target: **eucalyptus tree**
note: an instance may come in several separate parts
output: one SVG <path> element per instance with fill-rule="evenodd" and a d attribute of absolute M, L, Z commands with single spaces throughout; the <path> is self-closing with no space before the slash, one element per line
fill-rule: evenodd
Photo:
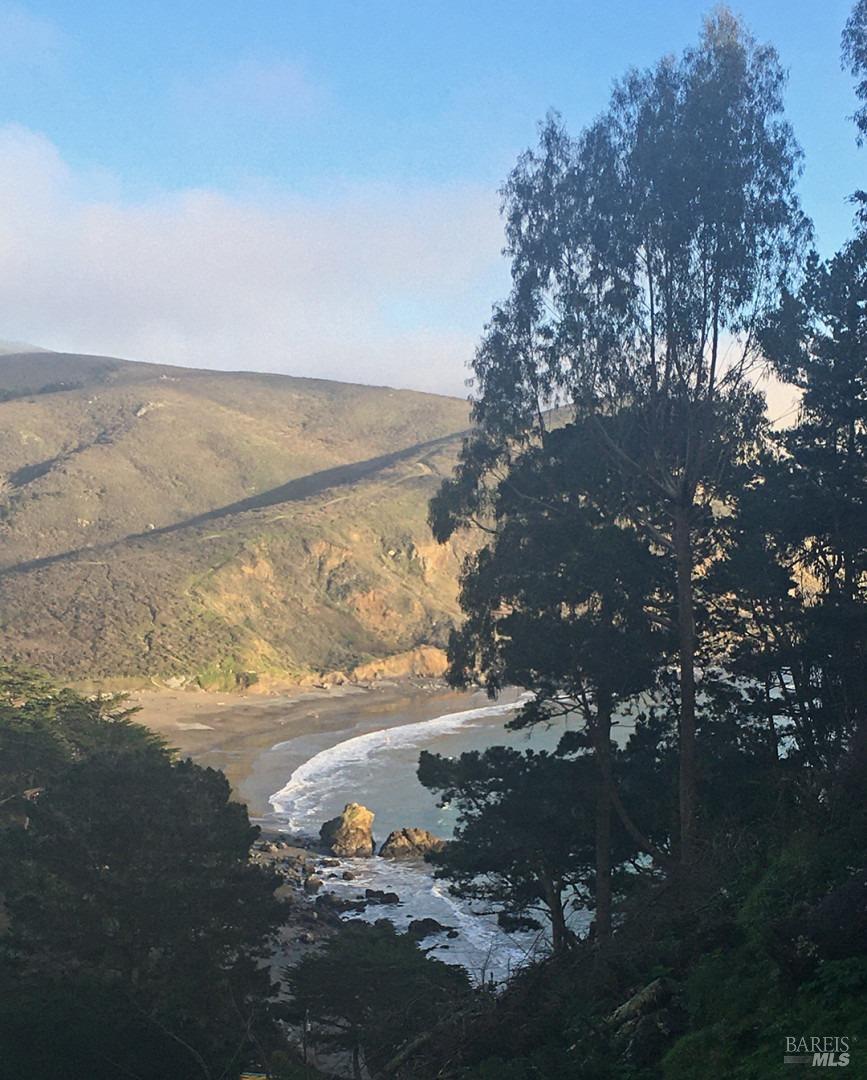
<path fill-rule="evenodd" d="M 467 441 L 455 477 L 447 481 L 433 506 L 432 523 L 440 540 L 465 524 L 483 521 L 492 504 L 491 478 L 506 474 L 519 448 L 548 439 L 549 409 L 564 406 L 595 432 L 595 448 L 615 469 L 625 503 L 622 516 L 674 565 L 679 682 L 680 858 L 690 861 L 696 819 L 696 570 L 714 550 L 708 539 L 725 508 L 736 503 L 741 467 L 762 429 L 763 403 L 751 384 L 759 356 L 755 330 L 810 233 L 795 191 L 801 156 L 781 106 L 785 76 L 773 48 L 756 43 L 736 18 L 723 8 L 707 20 L 697 45 L 644 71 L 631 71 L 616 86 L 608 109 L 577 138 L 570 137 L 555 114 L 542 127 L 539 148 L 522 156 L 503 190 L 508 254 L 512 261 L 512 292 L 494 311 L 473 363 L 476 435 Z"/>
<path fill-rule="evenodd" d="M 856 0 L 842 34 L 842 57 L 844 66 L 857 78 L 856 93 L 862 104 L 853 117 L 858 129 L 859 143 L 867 132 L 867 0 Z"/>

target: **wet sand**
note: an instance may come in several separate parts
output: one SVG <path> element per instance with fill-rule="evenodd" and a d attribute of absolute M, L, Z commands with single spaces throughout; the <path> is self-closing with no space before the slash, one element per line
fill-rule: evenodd
<path fill-rule="evenodd" d="M 488 703 L 481 691 L 453 691 L 437 680 L 415 678 L 326 688 L 307 688 L 291 694 L 218 694 L 200 691 L 150 691 L 130 694 L 130 704 L 139 708 L 135 719 L 163 737 L 170 746 L 204 766 L 219 768 L 227 775 L 237 799 L 247 804 L 252 817 L 262 817 L 271 810 L 267 799 L 288 780 L 286 758 L 269 757 L 268 752 L 277 744 L 307 735 L 334 735 L 334 744 L 350 729 L 373 730 L 413 723 Z"/>

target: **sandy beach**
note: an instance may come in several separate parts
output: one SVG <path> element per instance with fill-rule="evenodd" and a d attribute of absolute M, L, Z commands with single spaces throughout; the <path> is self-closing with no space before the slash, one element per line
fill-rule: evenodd
<path fill-rule="evenodd" d="M 130 694 L 130 704 L 138 708 L 135 719 L 163 737 L 169 745 L 200 764 L 221 769 L 227 775 L 236 798 L 246 803 L 253 818 L 269 812 L 268 798 L 289 778 L 268 768 L 267 752 L 278 743 L 311 734 L 334 733 L 335 744 L 349 728 L 362 724 L 366 730 L 399 726 L 486 704 L 486 696 L 478 691 L 453 691 L 440 680 L 411 678 L 323 688 L 301 688 L 295 693 L 266 694 L 223 694 L 186 690 L 148 691 Z"/>

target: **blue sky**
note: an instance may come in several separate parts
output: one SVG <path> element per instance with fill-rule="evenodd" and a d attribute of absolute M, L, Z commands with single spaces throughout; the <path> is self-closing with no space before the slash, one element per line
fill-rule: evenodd
<path fill-rule="evenodd" d="M 185 0 L 181 3 L 116 0 L 37 0 L 22 4 L 0 3 L 0 228 L 7 241 L 0 253 L 1 336 L 65 348 L 219 367 L 255 367 L 462 393 L 463 368 L 492 303 L 506 287 L 495 191 L 549 106 L 557 108 L 575 131 L 604 107 L 612 81 L 631 65 L 644 65 L 695 40 L 708 4 L 684 0 L 523 0 L 355 0 Z M 855 144 L 852 80 L 840 70 L 839 41 L 850 0 L 745 0 L 735 6 L 759 39 L 773 41 L 790 73 L 787 111 L 807 156 L 801 194 L 824 254 L 846 239 L 852 218 L 846 195 L 864 184 L 865 157 Z"/>

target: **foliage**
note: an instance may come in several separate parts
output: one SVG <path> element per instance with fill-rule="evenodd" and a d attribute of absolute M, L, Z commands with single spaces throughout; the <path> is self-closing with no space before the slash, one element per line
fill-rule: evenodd
<path fill-rule="evenodd" d="M 645 838 L 677 835 L 691 839 L 689 859 L 650 875 L 643 864 L 619 897 L 613 934 L 602 954 L 590 939 L 515 978 L 461 1045 L 465 1076 L 681 1078 L 699 1075 L 784 1076 L 785 1037 L 822 1031 L 842 1035 L 863 1055 L 867 882 L 864 786 L 867 773 L 867 469 L 865 239 L 860 235 L 826 263 L 804 253 L 810 230 L 794 195 L 800 155 L 780 110 L 783 75 L 772 49 L 757 45 L 726 10 L 711 17 L 698 47 L 618 83 L 609 109 L 576 140 L 552 116 L 542 131 L 539 149 L 523 156 L 504 191 L 513 292 L 495 311 L 475 359 L 477 435 L 466 442 L 458 470 L 431 505 L 431 524 L 440 539 L 474 520 L 493 530 L 487 548 L 465 568 L 462 596 L 468 619 L 451 644 L 452 678 L 484 680 L 492 691 L 513 680 L 537 693 L 524 719 L 552 717 L 550 702 L 587 691 L 596 703 L 606 669 L 622 680 L 618 716 L 635 725 L 631 739 L 611 756 L 618 789 Z M 422 779 L 463 803 L 457 840 L 438 860 L 466 893 L 491 888 L 484 852 L 500 863 L 495 886 L 508 903 L 518 903 L 525 880 L 509 877 L 509 823 L 515 821 L 529 861 L 570 813 L 583 832 L 585 877 L 592 830 L 579 782 L 561 792 L 549 778 L 551 814 L 536 810 L 521 769 L 491 753 L 456 760 L 422 759 Z M 767 428 L 752 376 L 762 363 L 803 392 L 797 420 L 777 433 Z M 867 6 L 859 0 L 844 34 L 844 58 L 859 78 L 865 74 Z M 656 651 L 623 647 L 642 620 L 658 634 Z M 607 592 L 630 606 L 616 608 L 617 645 L 600 615 Z M 577 456 L 562 450 L 581 431 L 589 436 Z M 587 752 L 591 738 L 560 747 Z"/>
<path fill-rule="evenodd" d="M 651 686 L 663 643 L 654 616 L 665 571 L 661 561 L 616 517 L 619 507 L 617 487 L 604 463 L 593 455 L 593 440 L 586 424 L 571 423 L 549 433 L 543 443 L 516 454 L 507 476 L 496 488 L 493 515 L 497 525 L 495 538 L 468 560 L 463 571 L 461 604 L 468 618 L 450 639 L 450 679 L 462 686 L 480 678 L 491 692 L 512 684 L 534 689 L 538 702 L 556 702 L 558 695 L 575 704 L 603 688 L 613 704 Z M 630 664 L 619 662 L 622 655 L 630 655 Z"/>
<path fill-rule="evenodd" d="M 844 64 L 858 80 L 856 87 L 857 97 L 864 103 L 867 99 L 867 2 L 863 0 L 856 0 L 842 34 L 842 55 Z M 854 116 L 860 140 L 867 129 L 867 105 L 863 103 Z"/>
<path fill-rule="evenodd" d="M 266 1008 L 271 982 L 258 964 L 280 915 L 273 876 L 246 861 L 255 835 L 243 806 L 233 803 L 223 774 L 172 758 L 159 741 L 134 723 L 118 703 L 87 700 L 31 675 L 5 671 L 0 726 L 6 782 L 29 785 L 27 797 L 19 791 L 9 802 L 17 811 L 0 830 L 0 870 L 8 928 L 0 940 L 0 1038 L 7 1067 L 45 1077 L 134 1075 L 143 1078 L 236 1075 L 255 1041 L 272 1037 Z"/>
<path fill-rule="evenodd" d="M 531 751 L 521 752 L 504 747 L 494 747 L 482 753 L 473 751 L 452 759 L 421 752 L 418 777 L 423 785 L 439 793 L 443 803 L 456 805 L 460 813 L 454 838 L 441 853 L 432 854 L 437 876 L 448 879 L 455 894 L 498 904 L 508 915 L 525 917 L 514 925 L 527 927 L 526 917 L 542 911 L 553 930 L 554 949 L 564 948 L 571 938 L 569 908 L 585 909 L 593 904 L 595 860 L 593 822 L 600 777 L 593 761 L 585 755 L 574 759 Z M 619 863 L 634 855 L 634 847 L 620 829 L 615 836 L 615 858 Z"/>
<path fill-rule="evenodd" d="M 356 1075 L 360 1075 L 361 1057 L 374 1075 L 407 1044 L 432 1030 L 447 1014 L 469 1005 L 472 996 L 465 972 L 424 954 L 409 936 L 398 934 L 389 922 L 373 925 L 356 922 L 345 924 L 321 949 L 287 970 L 285 978 L 295 1014 L 316 1024 L 314 1038 L 331 1047 L 352 1051 Z"/>

